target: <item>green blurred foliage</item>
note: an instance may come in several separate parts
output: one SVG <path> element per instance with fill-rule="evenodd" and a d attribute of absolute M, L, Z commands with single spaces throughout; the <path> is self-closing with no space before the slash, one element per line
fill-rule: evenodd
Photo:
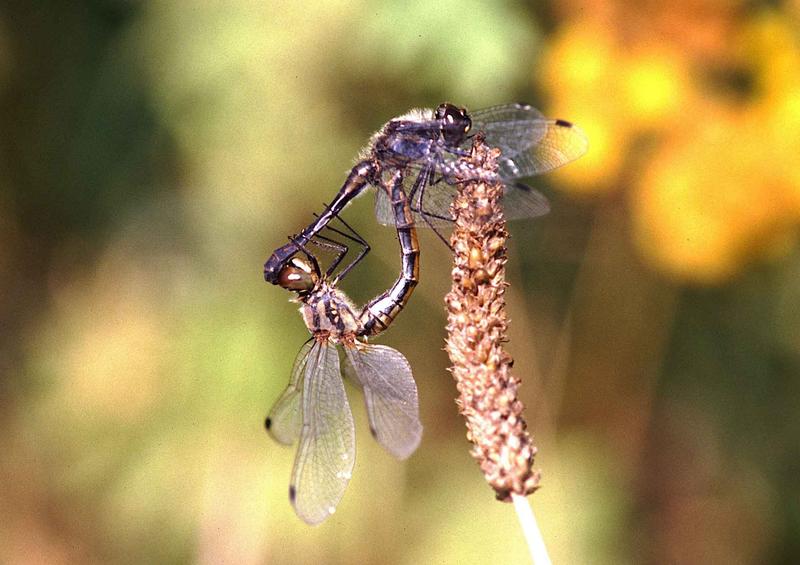
<path fill-rule="evenodd" d="M 553 200 L 551 216 L 512 226 L 509 303 L 511 342 L 545 485 L 531 500 L 555 563 L 792 563 L 800 560 L 800 315 L 800 251 L 796 243 L 798 176 L 789 157 L 799 148 L 792 126 L 800 111 L 793 69 L 799 60 L 797 3 L 682 1 L 671 7 L 600 0 L 519 4 L 508 2 L 328 2 L 305 6 L 293 3 L 94 0 L 82 3 L 10 1 L 0 6 L 0 88 L 3 140 L 0 161 L 0 390 L 3 453 L 0 463 L 0 561 L 7 563 L 524 563 L 526 550 L 511 507 L 497 503 L 469 457 L 442 346 L 449 253 L 431 234 L 422 234 L 422 284 L 384 341 L 408 355 L 418 382 L 425 434 L 419 451 L 405 463 L 395 462 L 369 438 L 361 396 L 351 396 L 357 424 L 358 456 L 354 477 L 335 516 L 313 529 L 296 519 L 285 495 L 294 452 L 269 441 L 262 420 L 287 381 L 291 362 L 308 333 L 285 292 L 262 283 L 261 263 L 331 198 L 368 135 L 394 114 L 447 100 L 473 107 L 524 99 L 586 127 L 593 147 L 581 165 L 536 182 Z M 391 284 L 399 265 L 392 231 L 376 226 L 366 197 L 348 208 L 347 219 L 371 242 L 374 251 L 342 285 L 359 304 Z"/>

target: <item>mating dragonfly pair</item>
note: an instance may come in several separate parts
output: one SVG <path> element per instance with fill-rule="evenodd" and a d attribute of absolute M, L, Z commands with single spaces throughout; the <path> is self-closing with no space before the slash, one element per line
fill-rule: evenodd
<path fill-rule="evenodd" d="M 469 154 L 473 133 L 482 132 L 486 145 L 500 149 L 498 179 L 504 183 L 504 208 L 507 219 L 539 216 L 550 210 L 545 196 L 517 180 L 544 173 L 576 159 L 586 152 L 588 143 L 582 131 L 568 121 L 547 119 L 530 105 L 510 104 L 472 112 L 445 102 L 435 110 L 415 110 L 389 121 L 373 136 L 334 199 L 311 224 L 272 254 L 264 265 L 265 280 L 296 293 L 311 339 L 302 347 L 293 366 L 289 386 L 274 405 L 266 421 L 268 431 L 280 443 L 291 444 L 300 439 L 289 488 L 290 499 L 298 515 L 309 524 L 317 524 L 333 513 L 346 488 L 354 463 L 355 444 L 353 420 L 344 389 L 336 344 L 345 349 L 346 375 L 364 390 L 371 432 L 380 444 L 400 460 L 414 452 L 421 439 L 417 391 L 407 359 L 395 349 L 366 342 L 386 329 L 407 303 L 420 277 L 416 226 L 430 227 L 447 243 L 441 232 L 451 221 L 449 206 L 455 196 L 458 182 L 487 177 L 487 171 L 467 166 L 462 158 Z M 401 251 L 401 272 L 392 287 L 374 298 L 359 311 L 336 286 L 370 251 L 368 243 L 339 216 L 348 203 L 371 187 L 376 187 L 375 213 L 379 223 L 396 227 Z M 347 243 L 319 233 L 326 229 L 361 246 L 355 259 L 335 273 L 349 249 Z M 311 246 L 333 250 L 335 258 L 324 272 Z M 347 231 L 338 230 L 330 224 L 337 218 Z"/>

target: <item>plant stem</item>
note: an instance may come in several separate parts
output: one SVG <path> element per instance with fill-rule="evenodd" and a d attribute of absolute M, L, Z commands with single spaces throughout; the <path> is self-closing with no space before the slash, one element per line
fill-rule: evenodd
<path fill-rule="evenodd" d="M 528 546 L 533 565 L 552 565 L 543 539 L 528 499 L 526 497 L 513 493 L 512 498 L 517 515 L 519 521 Z"/>

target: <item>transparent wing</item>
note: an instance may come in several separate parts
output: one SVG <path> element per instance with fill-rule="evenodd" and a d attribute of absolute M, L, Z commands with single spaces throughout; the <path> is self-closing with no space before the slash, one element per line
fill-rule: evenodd
<path fill-rule="evenodd" d="M 390 196 L 385 188 L 380 186 L 375 186 L 375 214 L 378 221 L 381 225 L 390 226 L 395 226 L 395 216 Z M 407 177 L 404 181 L 404 185 L 407 195 L 410 188 Z"/>
<path fill-rule="evenodd" d="M 344 348 L 347 358 L 346 369 L 347 376 L 362 387 L 364 394 L 372 434 L 381 445 L 394 456 L 400 459 L 405 459 L 415 451 L 421 441 L 422 427 L 419 418 L 417 389 L 408 362 L 400 352 L 387 346 L 358 343 L 354 346 Z"/>
<path fill-rule="evenodd" d="M 420 170 L 409 167 L 403 181 L 404 190 L 409 199 L 408 203 L 416 227 L 430 227 L 430 223 L 436 228 L 448 228 L 452 223 L 449 207 L 457 193 L 457 187 L 441 180 L 432 185 L 430 181 L 436 176 L 431 167 Z M 377 187 L 376 193 L 375 214 L 380 224 L 391 226 L 395 225 L 396 214 L 388 192 L 383 188 Z M 422 184 L 426 185 L 423 190 L 421 186 L 415 187 Z"/>
<path fill-rule="evenodd" d="M 457 193 L 458 187 L 441 180 L 434 184 L 428 184 L 422 192 L 422 199 L 418 190 L 410 203 L 416 227 L 430 227 L 431 223 L 434 227 L 445 229 L 452 226 L 452 221 L 449 208 Z M 537 190 L 521 183 L 509 183 L 504 187 L 503 206 L 506 219 L 511 220 L 536 217 L 549 213 L 550 207 L 547 198 Z M 386 190 L 378 187 L 376 191 L 375 213 L 379 223 L 383 225 L 395 225 L 393 206 Z M 416 179 L 412 176 L 405 179 L 404 184 L 407 196 L 411 194 L 411 190 Z M 425 220 L 420 210 L 424 211 L 429 222 Z"/>
<path fill-rule="evenodd" d="M 409 199 L 413 220 L 418 227 L 446 227 L 452 222 L 449 207 L 457 192 L 456 187 L 448 183 L 445 178 L 452 183 L 456 170 L 464 177 L 470 173 L 462 163 L 456 163 L 460 156 L 468 154 L 468 149 L 456 147 L 450 148 L 438 144 L 425 157 L 403 163 L 397 166 L 403 170 L 403 188 Z M 375 213 L 378 220 L 382 225 L 395 225 L 397 217 L 405 217 L 405 214 L 395 211 L 389 194 L 385 188 L 377 187 Z M 427 139 L 431 136 L 431 130 L 437 131 L 440 126 L 439 121 L 434 120 L 411 125 L 419 126 Z M 405 127 L 398 130 L 407 133 Z M 482 171 L 475 171 L 476 176 Z"/>
<path fill-rule="evenodd" d="M 446 225 L 452 222 L 449 215 L 448 208 L 456 193 L 455 187 L 442 183 L 441 191 L 434 191 L 432 195 L 426 195 L 426 199 L 431 201 L 430 205 L 434 214 L 443 216 L 442 220 L 436 220 L 435 225 Z M 396 224 L 394 211 L 390 196 L 386 189 L 379 184 L 369 183 L 369 187 L 375 190 L 375 216 L 380 224 L 386 226 L 392 226 Z M 421 170 L 415 166 L 409 166 L 406 172 L 411 174 L 405 177 L 403 182 L 405 194 L 409 195 L 416 179 Z M 420 214 L 412 210 L 412 216 L 419 227 L 426 225 Z"/>
<path fill-rule="evenodd" d="M 509 104 L 471 112 L 474 132 L 483 131 L 486 137 L 486 144 L 501 149 L 500 174 L 504 179 L 517 179 L 545 173 L 570 162 L 585 154 L 588 149 L 588 141 L 582 130 L 577 126 L 567 121 L 546 119 L 538 110 L 526 104 Z"/>
<path fill-rule="evenodd" d="M 294 443 L 300 435 L 302 424 L 301 399 L 304 373 L 308 358 L 309 351 L 314 343 L 308 340 L 301 348 L 295 359 L 292 369 L 289 384 L 272 407 L 266 420 L 266 427 L 270 435 L 281 444 L 290 445 Z"/>
<path fill-rule="evenodd" d="M 541 126 L 548 122 L 547 118 L 539 111 L 531 106 L 523 104 L 506 104 L 473 111 L 469 112 L 472 122 L 471 133 L 483 132 L 487 141 L 491 146 L 499 148 L 503 153 L 517 154 L 530 148 L 542 138 L 544 130 Z M 532 129 L 530 125 L 539 126 Z"/>
<path fill-rule="evenodd" d="M 525 184 L 517 182 L 513 184 L 506 184 L 501 202 L 503 207 L 503 211 L 507 220 L 512 220 L 537 217 L 547 214 L 550 210 L 550 205 L 548 199 L 539 191 Z"/>
<path fill-rule="evenodd" d="M 305 366 L 302 400 L 303 416 L 303 425 L 289 489 L 290 499 L 299 517 L 309 524 L 320 523 L 333 513 L 351 477 L 355 455 L 355 439 L 353 419 L 345 392 L 336 349 L 325 342 L 319 342 L 315 340 L 308 354 Z"/>

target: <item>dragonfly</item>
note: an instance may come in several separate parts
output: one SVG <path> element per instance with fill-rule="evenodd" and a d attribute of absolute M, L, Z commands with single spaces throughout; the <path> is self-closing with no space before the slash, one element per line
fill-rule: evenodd
<path fill-rule="evenodd" d="M 337 346 L 344 350 L 345 376 L 363 390 L 372 435 L 389 453 L 401 460 L 410 456 L 420 444 L 422 427 L 419 417 L 417 388 L 408 361 L 399 351 L 387 346 L 368 343 L 367 338 L 378 335 L 389 326 L 407 302 L 417 282 L 419 249 L 409 205 L 402 187 L 402 174 L 397 170 L 387 191 L 397 215 L 395 219 L 402 255 L 402 268 L 397 280 L 391 288 L 370 301 L 359 311 L 336 285 L 341 276 L 332 277 L 333 270 L 347 251 L 346 245 L 338 244 L 339 255 L 323 275 L 316 257 L 303 242 L 296 241 L 306 258 L 295 256 L 286 263 L 278 274 L 278 285 L 297 294 L 303 319 L 312 336 L 301 348 L 292 367 L 289 384 L 272 408 L 266 420 L 266 428 L 277 442 L 288 445 L 299 443 L 290 481 L 289 498 L 298 516 L 308 524 L 318 524 L 333 514 L 350 480 L 355 458 L 355 435 L 353 419 L 345 392 Z M 322 246 L 338 246 L 335 241 L 325 237 Z M 364 241 L 344 221 L 356 241 Z"/>
<path fill-rule="evenodd" d="M 370 140 L 335 197 L 309 226 L 273 252 L 264 265 L 264 277 L 267 282 L 278 284 L 280 271 L 296 254 L 355 198 L 371 187 L 377 187 L 375 211 L 378 222 L 384 225 L 394 225 L 396 218 L 389 191 L 384 189 L 384 177 L 400 171 L 414 220 L 418 226 L 434 228 L 444 241 L 437 228 L 451 223 L 449 207 L 456 194 L 458 182 L 487 176 L 485 170 L 471 168 L 458 159 L 468 154 L 473 134 L 482 132 L 488 146 L 500 149 L 498 176 L 505 186 L 503 199 L 505 216 L 510 220 L 543 215 L 549 211 L 549 203 L 542 194 L 518 180 L 551 171 L 582 156 L 588 150 L 588 140 L 580 128 L 569 121 L 548 118 L 529 104 L 505 104 L 471 112 L 450 103 L 443 103 L 435 109 L 415 109 L 386 123 Z M 366 250 L 342 270 L 346 273 L 354 267 L 370 249 Z"/>

